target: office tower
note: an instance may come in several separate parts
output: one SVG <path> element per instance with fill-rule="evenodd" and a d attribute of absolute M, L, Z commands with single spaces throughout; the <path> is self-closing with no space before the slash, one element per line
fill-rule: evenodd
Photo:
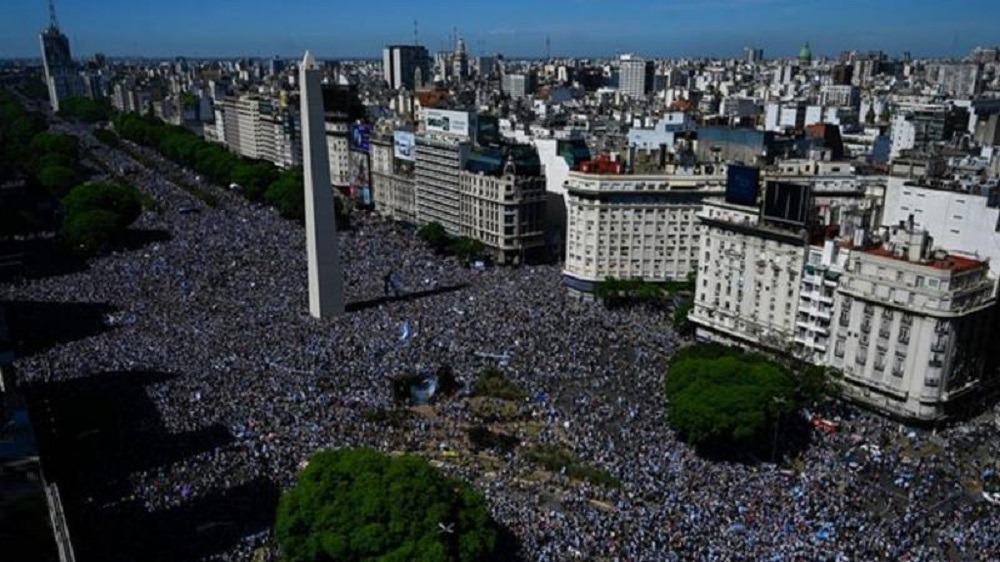
<path fill-rule="evenodd" d="M 633 55 L 626 54 L 621 56 L 620 61 L 619 90 L 624 94 L 633 97 L 643 97 L 652 92 L 655 74 L 655 66 L 654 61 Z"/>
<path fill-rule="evenodd" d="M 523 98 L 534 93 L 535 85 L 534 75 L 530 74 L 507 74 L 503 76 L 502 83 L 502 89 L 504 93 L 515 99 Z"/>
<path fill-rule="evenodd" d="M 310 314 L 316 318 L 329 318 L 344 313 L 342 282 L 333 196 L 330 180 L 324 121 L 324 109 L 320 70 L 311 54 L 307 51 L 300 69 L 301 125 L 302 134 L 305 189 L 306 223 Z"/>
<path fill-rule="evenodd" d="M 460 37 L 457 40 L 456 47 L 452 62 L 453 69 L 452 72 L 454 78 L 459 81 L 466 81 L 469 77 L 469 60 L 464 39 Z"/>
<path fill-rule="evenodd" d="M 429 54 L 425 47 L 413 45 L 393 45 L 383 48 L 383 70 L 385 80 L 391 89 L 395 90 L 404 89 L 413 90 L 423 87 L 423 81 L 432 76 Z"/>
<path fill-rule="evenodd" d="M 48 90 L 50 102 L 53 111 L 59 111 L 59 101 L 68 97 L 84 95 L 82 81 L 76 72 L 72 61 L 68 37 L 60 31 L 56 16 L 54 2 L 49 0 L 50 24 L 40 35 L 45 82 Z"/>

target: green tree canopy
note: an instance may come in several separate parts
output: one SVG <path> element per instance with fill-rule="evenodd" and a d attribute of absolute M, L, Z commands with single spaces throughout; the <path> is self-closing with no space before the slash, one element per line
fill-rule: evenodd
<path fill-rule="evenodd" d="M 450 242 L 450 237 L 442 224 L 435 221 L 422 226 L 417 232 L 417 236 L 431 247 L 438 251 L 442 251 L 447 248 Z"/>
<path fill-rule="evenodd" d="M 486 247 L 481 241 L 464 236 L 454 239 L 449 245 L 450 251 L 461 260 L 468 261 L 480 257 L 485 253 Z"/>
<path fill-rule="evenodd" d="M 59 116 L 68 119 L 92 123 L 109 120 L 111 111 L 110 106 L 106 100 L 95 100 L 83 97 L 71 97 L 60 101 Z"/>
<path fill-rule="evenodd" d="M 64 240 L 73 248 L 88 252 L 96 252 L 100 250 L 113 240 L 119 231 L 118 226 L 119 216 L 110 211 L 97 209 L 87 211 L 64 218 L 61 233 Z"/>
<path fill-rule="evenodd" d="M 264 161 L 250 161 L 242 160 L 235 163 L 232 167 L 230 177 L 232 183 L 236 183 L 243 187 L 244 193 L 249 200 L 256 201 L 264 200 L 267 190 L 279 177 L 278 169 L 271 163 Z"/>
<path fill-rule="evenodd" d="M 694 327 L 689 318 L 689 314 L 693 308 L 693 297 L 681 297 L 682 299 L 679 304 L 675 307 L 672 317 L 674 328 L 678 334 L 689 335 L 694 331 Z"/>
<path fill-rule="evenodd" d="M 478 562 L 494 558 L 498 535 L 483 498 L 465 483 L 444 477 L 421 458 L 413 456 L 390 457 L 369 449 L 343 449 L 317 453 L 299 477 L 297 484 L 281 498 L 277 512 L 275 534 L 284 556 L 290 562 L 418 561 L 423 562 Z"/>
<path fill-rule="evenodd" d="M 54 196 L 59 197 L 64 196 L 78 182 L 78 176 L 77 172 L 74 168 L 60 164 L 51 164 L 45 166 L 40 169 L 37 175 L 38 184 L 48 193 Z"/>
<path fill-rule="evenodd" d="M 269 186 L 265 194 L 265 199 L 268 204 L 275 207 L 283 217 L 300 221 L 304 220 L 304 207 L 305 203 L 304 190 L 304 180 L 301 169 L 283 173 L 280 177 Z"/>
<path fill-rule="evenodd" d="M 779 417 L 794 412 L 798 407 L 795 379 L 782 367 L 759 355 L 746 354 L 719 346 L 695 346 L 679 353 L 671 362 L 665 384 L 665 389 L 669 404 L 669 424 L 692 445 L 753 445 L 761 441 L 768 428 L 772 427 Z"/>
<path fill-rule="evenodd" d="M 42 162 L 43 158 L 57 158 L 63 164 L 76 164 L 79 160 L 79 139 L 73 135 L 43 132 L 34 136 L 30 143 L 30 149 L 34 158 L 32 160 L 36 167 Z"/>
<path fill-rule="evenodd" d="M 98 251 L 125 231 L 139 216 L 142 210 L 140 193 L 132 186 L 115 183 L 88 183 L 74 188 L 62 199 L 63 219 L 62 235 L 67 243 L 74 248 L 90 252 Z"/>

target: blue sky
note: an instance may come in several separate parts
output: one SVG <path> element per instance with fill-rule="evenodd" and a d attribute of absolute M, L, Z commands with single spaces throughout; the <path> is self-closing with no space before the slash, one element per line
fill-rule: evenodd
<path fill-rule="evenodd" d="M 419 20 L 420 41 L 434 52 L 444 46 L 456 26 L 472 52 L 501 52 L 509 56 L 542 56 L 545 51 L 545 37 L 550 35 L 553 55 L 595 56 L 631 52 L 655 56 L 734 55 L 747 45 L 761 46 L 768 56 L 792 56 L 807 39 L 817 54 L 835 54 L 847 49 L 880 49 L 894 55 L 908 49 L 915 55 L 963 55 L 976 46 L 1000 43 L 1000 2 L 991 0 L 384 0 L 56 0 L 60 26 L 69 37 L 76 57 L 101 52 L 112 55 L 173 56 L 298 56 L 307 48 L 324 57 L 377 57 L 383 44 L 413 41 L 413 19 Z M 0 0 L 0 58 L 38 56 L 38 32 L 48 23 L 46 0 Z"/>

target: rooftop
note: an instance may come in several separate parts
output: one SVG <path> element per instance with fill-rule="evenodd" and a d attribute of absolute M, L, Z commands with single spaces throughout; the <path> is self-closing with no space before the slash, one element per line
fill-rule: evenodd
<path fill-rule="evenodd" d="M 947 254 L 943 257 L 936 257 L 924 260 L 916 261 L 912 261 L 903 256 L 896 255 L 890 250 L 884 247 L 878 247 L 869 249 L 862 249 L 861 252 L 875 256 L 932 268 L 940 270 L 947 270 L 956 273 L 960 273 L 988 267 L 986 262 L 962 256 Z M 851 248 L 854 244 L 848 243 L 840 245 L 843 247 Z"/>

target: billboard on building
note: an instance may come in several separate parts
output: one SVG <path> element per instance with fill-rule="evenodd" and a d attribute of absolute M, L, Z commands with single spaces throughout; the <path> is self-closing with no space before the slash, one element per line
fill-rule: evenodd
<path fill-rule="evenodd" d="M 396 159 L 410 161 L 415 161 L 415 133 L 408 131 L 402 131 L 396 130 L 393 135 L 394 143 L 394 155 Z"/>
<path fill-rule="evenodd" d="M 366 124 L 357 123 L 350 126 L 349 144 L 352 151 L 362 152 L 366 154 L 370 152 L 370 127 Z"/>
<path fill-rule="evenodd" d="M 739 205 L 752 206 L 756 205 L 759 192 L 760 173 L 758 168 L 749 166 L 737 165 L 729 165 L 727 168 L 727 180 L 725 196 L 725 202 Z"/>
<path fill-rule="evenodd" d="M 764 200 L 762 207 L 762 219 L 798 226 L 806 225 L 809 210 L 810 188 L 809 184 L 800 184 L 784 182 L 766 182 Z"/>
<path fill-rule="evenodd" d="M 360 206 L 369 207 L 372 203 L 371 187 L 370 154 L 359 151 L 354 151 L 349 154 L 350 175 L 349 180 L 351 198 Z"/>
<path fill-rule="evenodd" d="M 426 109 L 424 115 L 425 130 L 429 133 L 441 133 L 464 137 L 470 136 L 470 112 L 433 109 Z"/>

